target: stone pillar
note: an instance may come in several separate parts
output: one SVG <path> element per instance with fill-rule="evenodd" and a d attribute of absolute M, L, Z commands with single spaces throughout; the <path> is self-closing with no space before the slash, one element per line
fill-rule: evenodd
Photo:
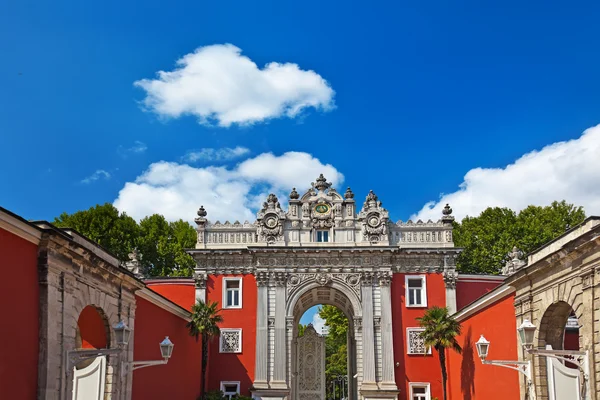
<path fill-rule="evenodd" d="M 444 256 L 444 265 L 443 276 L 445 284 L 446 290 L 446 306 L 448 309 L 450 315 L 454 314 L 457 310 L 456 295 L 456 285 L 458 277 L 454 263 L 454 259 L 450 256 Z"/>
<path fill-rule="evenodd" d="M 361 290 L 362 296 L 362 334 L 363 338 L 362 349 L 363 376 L 361 389 L 371 390 L 377 388 L 376 382 L 374 336 L 373 305 L 373 279 L 372 274 L 363 274 Z"/>
<path fill-rule="evenodd" d="M 382 352 L 382 370 L 381 389 L 388 390 L 397 390 L 395 379 L 394 353 L 393 344 L 392 318 L 391 295 L 391 272 L 386 271 L 379 274 L 379 283 L 381 295 L 381 320 Z"/>
<path fill-rule="evenodd" d="M 277 272 L 275 275 L 275 315 L 274 328 L 275 332 L 274 367 L 273 381 L 270 386 L 272 389 L 287 389 L 286 376 L 287 365 L 286 321 L 285 303 L 286 289 L 286 274 L 283 272 Z"/>
<path fill-rule="evenodd" d="M 254 389 L 264 389 L 268 388 L 268 276 L 266 272 L 256 272 L 257 292 L 257 322 L 256 345 L 255 377 L 253 385 Z"/>
<path fill-rule="evenodd" d="M 206 303 L 206 290 L 207 274 L 203 272 L 197 272 L 194 274 L 195 282 L 195 301 L 196 303 L 200 301 Z"/>

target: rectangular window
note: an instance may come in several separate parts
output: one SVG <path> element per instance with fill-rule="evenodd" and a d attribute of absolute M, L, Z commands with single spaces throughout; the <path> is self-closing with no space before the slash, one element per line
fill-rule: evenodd
<path fill-rule="evenodd" d="M 242 278 L 223 278 L 223 308 L 242 308 Z"/>
<path fill-rule="evenodd" d="M 230 400 L 234 397 L 239 394 L 240 391 L 239 387 L 241 382 L 237 381 L 221 381 L 220 384 L 220 390 L 223 392 L 224 396 Z"/>
<path fill-rule="evenodd" d="M 406 276 L 406 303 L 407 307 L 427 307 L 426 282 L 426 278 L 424 274 L 419 276 Z"/>
<path fill-rule="evenodd" d="M 220 353 L 241 353 L 242 349 L 242 329 L 236 328 L 237 329 L 227 328 L 220 328 Z"/>
<path fill-rule="evenodd" d="M 431 348 L 427 349 L 425 345 L 424 340 L 421 336 L 421 333 L 425 330 L 422 328 L 407 328 L 407 354 L 431 354 Z"/>
<path fill-rule="evenodd" d="M 409 383 L 410 389 L 410 400 L 430 400 L 430 387 L 429 383 Z"/>
<path fill-rule="evenodd" d="M 318 231 L 316 232 L 317 236 L 317 242 L 329 242 L 328 238 L 329 234 L 329 231 L 325 230 L 321 231 Z"/>

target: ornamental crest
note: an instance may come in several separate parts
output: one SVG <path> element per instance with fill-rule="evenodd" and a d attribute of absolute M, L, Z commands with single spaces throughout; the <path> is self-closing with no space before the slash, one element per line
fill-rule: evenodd
<path fill-rule="evenodd" d="M 363 241 L 378 242 L 386 240 L 388 233 L 388 220 L 389 216 L 388 212 L 382 205 L 375 193 L 371 190 L 367 196 L 362 209 L 357 218 L 362 222 Z"/>
<path fill-rule="evenodd" d="M 281 208 L 280 204 L 277 198 L 274 194 L 269 194 L 266 202 L 263 203 L 263 208 L 258 212 L 257 217 L 258 227 L 257 231 L 260 241 L 271 243 L 283 240 L 283 221 L 285 218 L 285 214 Z"/>
<path fill-rule="evenodd" d="M 330 228 L 333 226 L 332 209 L 330 205 L 321 199 L 312 209 L 311 218 L 312 223 L 313 227 L 319 229 Z"/>

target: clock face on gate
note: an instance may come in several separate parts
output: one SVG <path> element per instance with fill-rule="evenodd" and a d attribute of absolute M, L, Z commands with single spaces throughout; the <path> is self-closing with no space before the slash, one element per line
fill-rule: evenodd
<path fill-rule="evenodd" d="M 317 206 L 316 204 L 314 211 L 320 214 L 325 214 L 329 212 L 329 206 L 325 204 L 318 204 Z"/>

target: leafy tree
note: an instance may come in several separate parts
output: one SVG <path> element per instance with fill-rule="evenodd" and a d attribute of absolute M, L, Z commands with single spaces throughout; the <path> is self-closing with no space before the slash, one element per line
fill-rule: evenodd
<path fill-rule="evenodd" d="M 491 207 L 486 209 L 477 217 L 466 217 L 459 223 L 454 223 L 454 241 L 456 246 L 464 248 L 457 260 L 457 268 L 464 273 L 483 273 L 498 274 L 507 255 L 514 245 L 526 253 L 533 251 L 547 242 L 561 235 L 569 227 L 575 226 L 585 219 L 585 214 L 582 207 L 576 207 L 563 201 L 559 202 L 554 201 L 549 207 L 529 206 L 518 213 L 506 208 Z"/>
<path fill-rule="evenodd" d="M 298 325 L 298 337 L 302 337 L 304 334 L 305 328 L 306 330 L 307 325 L 304 325 L 300 323 Z"/>
<path fill-rule="evenodd" d="M 196 241 L 196 231 L 190 224 L 182 220 L 168 223 L 163 216 L 157 214 L 144 218 L 138 225 L 135 220 L 124 213 L 120 213 L 113 205 L 108 203 L 71 214 L 63 213 L 53 221 L 56 226 L 73 228 L 90 239 L 96 242 L 114 254 L 123 263 L 129 260 L 129 255 L 134 249 L 138 251 L 144 274 L 152 276 L 191 276 L 195 264 L 193 258 L 185 252 L 185 248 L 194 248 Z"/>
<path fill-rule="evenodd" d="M 447 308 L 435 306 L 426 311 L 422 317 L 416 318 L 420 325 L 424 330 L 421 334 L 425 344 L 429 348 L 433 347 L 438 352 L 442 376 L 443 392 L 443 400 L 447 399 L 446 349 L 450 348 L 460 353 L 462 350 L 456 338 L 461 333 L 461 327 L 460 323 L 450 316 Z"/>
<path fill-rule="evenodd" d="M 202 343 L 202 358 L 201 362 L 202 374 L 202 389 L 201 398 L 205 398 L 206 378 L 206 371 L 208 363 L 208 345 L 209 341 L 220 334 L 220 330 L 218 324 L 222 322 L 223 318 L 220 314 L 221 310 L 217 308 L 218 303 L 209 301 L 205 303 L 200 300 L 192 306 L 190 322 L 188 322 L 187 327 L 191 336 L 195 336 L 197 342 L 201 335 Z"/>
<path fill-rule="evenodd" d="M 127 262 L 129 253 L 136 247 L 139 234 L 139 229 L 136 221 L 125 213 L 120 213 L 111 203 L 106 203 L 102 205 L 97 205 L 87 210 L 76 212 L 72 214 L 63 213 L 54 219 L 53 224 L 62 228 L 72 228 L 112 253 L 122 262 Z"/>
<path fill-rule="evenodd" d="M 347 376 L 347 342 L 348 320 L 344 313 L 337 307 L 328 305 L 322 305 L 319 309 L 319 316 L 325 320 L 325 325 L 329 328 L 329 332 L 325 339 L 326 353 L 326 387 L 328 391 L 332 387 L 331 382 L 340 376 Z"/>
<path fill-rule="evenodd" d="M 190 255 L 185 253 L 184 248 L 194 247 L 196 234 L 194 228 L 190 225 L 181 220 L 170 223 L 161 215 L 155 214 L 141 220 L 139 225 L 140 227 L 140 236 L 138 240 L 142 266 L 146 274 L 152 276 L 191 276 L 194 262 Z"/>

